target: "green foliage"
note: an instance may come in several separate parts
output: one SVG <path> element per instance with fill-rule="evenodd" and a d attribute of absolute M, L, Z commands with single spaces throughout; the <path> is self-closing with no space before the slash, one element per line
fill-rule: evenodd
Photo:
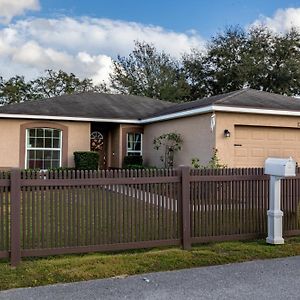
<path fill-rule="evenodd" d="M 124 57 L 118 56 L 117 61 L 114 61 L 114 66 L 112 74 L 110 75 L 111 83 L 111 88 L 123 94 L 130 94 L 150 97 L 152 98 L 171 101 L 174 102 L 189 100 L 189 86 L 180 66 L 179 62 L 172 58 L 167 54 L 163 52 L 158 52 L 154 46 L 146 43 L 135 41 L 135 47 L 128 57 Z"/>
<path fill-rule="evenodd" d="M 182 149 L 183 139 L 181 135 L 175 132 L 173 132 L 169 133 L 163 134 L 158 137 L 154 138 L 153 143 L 155 151 L 156 150 L 160 150 L 162 146 L 164 151 L 164 155 L 161 156 L 161 160 L 164 164 L 165 169 L 166 168 L 172 168 L 174 165 L 174 159 L 175 153 L 181 150 Z"/>
<path fill-rule="evenodd" d="M 276 34 L 263 27 L 255 27 L 249 31 L 245 48 L 246 49 L 243 60 L 243 67 L 246 71 L 244 81 L 247 81 L 250 87 L 276 93 L 290 95 L 298 95 L 300 91 L 300 69 L 300 32 L 293 29 L 284 34 Z"/>
<path fill-rule="evenodd" d="M 218 169 L 227 168 L 227 165 L 221 163 L 220 160 L 218 156 L 218 150 L 214 148 L 213 150 L 213 154 L 208 163 L 206 166 L 201 165 L 200 162 L 199 158 L 192 158 L 192 167 L 196 169 Z"/>
<path fill-rule="evenodd" d="M 183 55 L 183 62 L 185 73 L 191 87 L 191 93 L 190 97 L 193 99 L 200 97 L 218 94 L 237 90 L 246 87 L 287 95 L 299 95 L 300 91 L 300 35 L 299 31 L 293 29 L 288 32 L 279 34 L 275 33 L 264 27 L 253 27 L 247 31 L 240 27 L 230 27 L 218 34 L 209 41 L 206 51 L 195 49 L 189 54 Z"/>
<path fill-rule="evenodd" d="M 98 152 L 86 151 L 77 151 L 79 152 L 74 152 L 74 154 L 75 168 L 78 170 L 96 170 L 98 169 L 99 159 L 99 154 Z"/>
<path fill-rule="evenodd" d="M 200 159 L 196 157 L 195 157 L 191 159 L 191 163 L 193 168 L 198 169 L 202 169 L 203 167 L 200 163 Z"/>
<path fill-rule="evenodd" d="M 46 259 L 42 258 L 29 259 L 25 260 L 16 268 L 12 268 L 6 260 L 0 261 L 0 290 L 14 289 L 21 287 L 29 287 L 60 283 L 74 282 L 119 276 L 139 274 L 153 272 L 192 268 L 213 265 L 217 265 L 261 259 L 267 259 L 291 256 L 300 255 L 300 237 L 286 239 L 285 245 L 271 246 L 266 244 L 264 240 L 248 241 L 220 242 L 194 245 L 190 251 L 183 250 L 178 247 L 159 248 L 143 250 L 130 250 L 117 253 L 95 253 L 51 256 Z"/>
<path fill-rule="evenodd" d="M 64 94 L 71 94 L 89 91 L 93 91 L 95 89 L 92 83 L 92 79 L 80 79 L 72 73 L 69 74 L 61 70 L 57 72 L 50 70 L 46 70 L 46 75 L 38 78 L 32 82 L 33 87 L 35 92 L 39 95 L 39 98 L 48 98 L 58 96 Z"/>
<path fill-rule="evenodd" d="M 126 164 L 128 165 L 124 166 L 124 168 L 129 169 L 145 169 L 145 166 L 138 164 Z"/>
<path fill-rule="evenodd" d="M 253 27 L 247 30 L 238 26 L 230 26 L 210 39 L 205 49 L 194 49 L 189 53 L 184 54 L 181 60 L 176 60 L 164 52 L 159 53 L 153 45 L 137 42 L 135 48 L 128 57 L 120 57 L 114 64 L 114 69 L 111 75 L 112 88 L 122 93 L 140 95 L 172 101 L 187 101 L 209 96 L 238 90 L 247 87 L 291 96 L 300 94 L 300 32 L 294 29 L 287 32 L 278 34 L 265 27 Z"/>
<path fill-rule="evenodd" d="M 18 76 L 18 75 L 13 77 L 6 81 L 1 77 L 0 78 L 0 105 L 23 102 L 29 100 L 35 100 L 36 96 L 34 92 L 32 87 L 31 82 L 25 82 L 25 80 L 23 76 Z"/>
<path fill-rule="evenodd" d="M 157 169 L 156 167 L 152 166 L 145 165 L 133 164 L 127 164 L 129 165 L 125 165 L 127 166 L 123 168 L 130 169 L 137 169 L 150 170 Z"/>
<path fill-rule="evenodd" d="M 94 86 L 91 79 L 80 79 L 72 73 L 69 74 L 61 70 L 60 71 L 46 70 L 44 76 L 41 76 L 34 80 L 26 82 L 23 76 L 15 76 L 7 80 L 0 77 L 0 105 L 23 102 L 26 101 L 41 99 L 68 94 L 90 91 L 94 91 L 98 92 L 102 91 L 107 92 L 107 87 L 103 84 L 98 86 Z"/>
<path fill-rule="evenodd" d="M 143 160 L 142 156 L 126 156 L 124 157 L 123 166 L 125 168 L 129 168 L 129 166 L 142 166 L 143 162 Z"/>

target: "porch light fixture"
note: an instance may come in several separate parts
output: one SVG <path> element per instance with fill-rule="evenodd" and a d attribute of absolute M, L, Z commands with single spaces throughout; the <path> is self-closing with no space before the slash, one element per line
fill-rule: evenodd
<path fill-rule="evenodd" d="M 225 138 L 229 138 L 231 133 L 230 132 L 228 129 L 225 129 L 224 132 L 224 136 Z"/>

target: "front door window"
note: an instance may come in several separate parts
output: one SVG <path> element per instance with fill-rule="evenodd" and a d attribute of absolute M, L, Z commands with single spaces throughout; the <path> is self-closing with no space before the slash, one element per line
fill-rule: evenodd
<path fill-rule="evenodd" d="M 102 133 L 98 131 L 93 131 L 90 136 L 90 149 L 91 151 L 95 151 L 99 153 L 99 168 L 101 169 L 105 169 L 107 165 L 106 158 L 106 152 L 104 142 L 104 137 Z"/>

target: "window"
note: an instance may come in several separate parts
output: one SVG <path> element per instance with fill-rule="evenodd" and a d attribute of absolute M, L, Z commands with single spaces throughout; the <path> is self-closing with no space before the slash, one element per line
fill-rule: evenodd
<path fill-rule="evenodd" d="M 62 131 L 58 129 L 46 128 L 33 128 L 26 130 L 26 159 L 25 157 L 26 164 L 26 168 L 34 169 L 36 168 L 44 170 L 50 168 L 56 168 L 61 167 L 62 145 Z"/>
<path fill-rule="evenodd" d="M 142 156 L 142 134 L 140 133 L 128 133 L 127 136 L 127 155 L 130 156 Z"/>

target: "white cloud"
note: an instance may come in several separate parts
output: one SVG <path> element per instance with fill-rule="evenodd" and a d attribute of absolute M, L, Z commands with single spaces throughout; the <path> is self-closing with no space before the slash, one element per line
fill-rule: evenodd
<path fill-rule="evenodd" d="M 293 27 L 300 29 L 300 8 L 289 8 L 285 9 L 280 9 L 275 12 L 275 14 L 271 17 L 262 16 L 251 25 L 262 25 L 266 26 L 272 30 L 276 32 L 284 32 L 289 30 Z"/>
<path fill-rule="evenodd" d="M 24 75 L 30 79 L 42 73 L 44 69 L 50 68 L 56 70 L 60 69 L 77 74 L 82 77 L 90 77 L 97 83 L 108 79 L 108 74 L 111 69 L 112 63 L 111 58 L 115 58 L 119 54 L 125 57 L 134 48 L 134 40 L 144 41 L 154 44 L 159 50 L 163 50 L 175 57 L 180 57 L 182 53 L 186 52 L 195 47 L 201 48 L 205 41 L 194 31 L 183 33 L 165 30 L 161 27 L 130 22 L 85 17 L 77 18 L 64 17 L 51 19 L 33 18 L 20 20 L 5 27 L 0 31 L 0 59 L 2 76 L 7 77 L 17 74 Z"/>
<path fill-rule="evenodd" d="M 0 0 L 0 23 L 9 23 L 14 16 L 22 15 L 25 11 L 30 10 L 39 10 L 40 6 L 39 4 L 39 0 Z"/>

